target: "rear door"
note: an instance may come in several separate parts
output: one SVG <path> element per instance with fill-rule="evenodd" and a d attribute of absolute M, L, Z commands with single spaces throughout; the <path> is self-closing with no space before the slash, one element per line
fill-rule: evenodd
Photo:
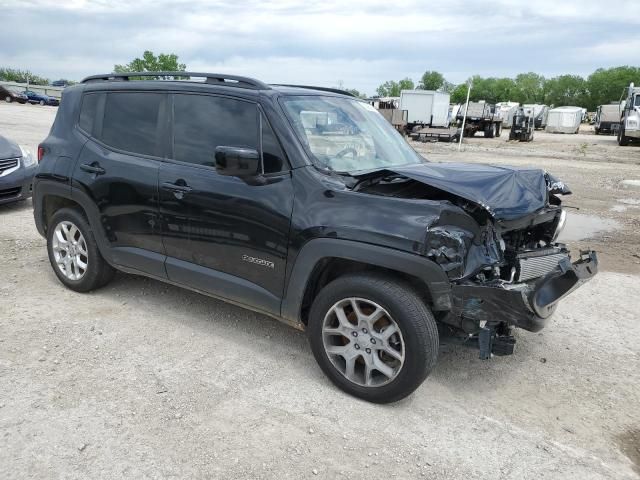
<path fill-rule="evenodd" d="M 166 270 L 170 280 L 271 313 L 278 313 L 284 281 L 290 220 L 293 202 L 293 190 L 290 172 L 284 154 L 267 121 L 256 103 L 244 99 L 212 95 L 177 93 L 170 98 L 169 107 L 172 117 L 170 156 L 161 167 L 159 181 L 163 241 L 167 255 Z M 263 159 L 264 174 L 251 180 L 220 175 L 216 172 L 214 154 L 217 146 L 246 147 L 260 151 Z"/>
<path fill-rule="evenodd" d="M 90 137 L 81 152 L 74 176 L 74 185 L 92 198 L 100 213 L 100 222 L 103 227 L 113 261 L 117 264 L 159 277 L 166 277 L 164 269 L 164 251 L 158 221 L 158 172 L 164 152 L 163 130 L 167 122 L 161 122 L 160 118 L 166 118 L 166 93 L 118 91 L 110 92 L 84 93 L 78 125 L 82 132 Z"/>

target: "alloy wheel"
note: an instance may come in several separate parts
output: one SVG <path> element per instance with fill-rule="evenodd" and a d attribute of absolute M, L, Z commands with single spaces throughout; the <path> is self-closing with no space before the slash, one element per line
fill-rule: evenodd
<path fill-rule="evenodd" d="M 322 332 L 324 349 L 333 366 L 348 380 L 358 385 L 366 387 L 379 387 L 387 384 L 395 379 L 403 367 L 405 356 L 405 343 L 400 328 L 390 314 L 381 306 L 370 300 L 353 297 L 343 299 L 333 305 L 324 318 Z"/>
<path fill-rule="evenodd" d="M 55 261 L 58 269 L 67 279 L 75 281 L 82 279 L 85 274 L 88 267 L 88 251 L 85 239 L 76 225 L 69 221 L 62 221 L 54 229 L 52 240 L 52 248 Z"/>

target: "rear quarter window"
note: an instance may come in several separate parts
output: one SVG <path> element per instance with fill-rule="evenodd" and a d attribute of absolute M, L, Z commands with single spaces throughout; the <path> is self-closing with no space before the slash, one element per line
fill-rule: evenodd
<path fill-rule="evenodd" d="M 82 99 L 79 121 L 78 122 L 80 128 L 92 136 L 97 112 L 98 102 L 101 94 L 95 93 L 91 94 L 85 94 Z"/>

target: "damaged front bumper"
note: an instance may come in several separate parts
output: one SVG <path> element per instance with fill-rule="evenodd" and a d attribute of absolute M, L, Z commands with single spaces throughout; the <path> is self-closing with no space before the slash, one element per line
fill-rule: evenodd
<path fill-rule="evenodd" d="M 480 284 L 460 284 L 451 286 L 452 306 L 450 315 L 466 333 L 474 334 L 486 328 L 494 329 L 513 326 L 534 332 L 541 330 L 560 300 L 597 274 L 597 257 L 595 251 L 582 251 L 578 261 L 572 264 L 569 257 L 563 259 L 553 271 L 539 278 L 526 282 L 514 284 L 503 282 Z"/>

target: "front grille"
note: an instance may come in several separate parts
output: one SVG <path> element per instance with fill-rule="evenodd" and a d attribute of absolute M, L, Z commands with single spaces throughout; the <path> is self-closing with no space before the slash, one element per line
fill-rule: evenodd
<path fill-rule="evenodd" d="M 1 175 L 5 172 L 18 166 L 19 162 L 20 161 L 16 158 L 12 158 L 14 159 L 6 159 L 0 160 L 0 175 Z"/>
<path fill-rule="evenodd" d="M 21 192 L 21 187 L 17 187 L 17 188 L 8 189 L 4 190 L 0 190 L 0 200 L 2 200 L 19 196 Z"/>
<path fill-rule="evenodd" d="M 525 281 L 543 276 L 553 271 L 563 259 L 568 257 L 568 253 L 562 250 L 553 248 L 536 251 L 530 251 L 521 253 L 516 256 L 517 281 Z"/>

